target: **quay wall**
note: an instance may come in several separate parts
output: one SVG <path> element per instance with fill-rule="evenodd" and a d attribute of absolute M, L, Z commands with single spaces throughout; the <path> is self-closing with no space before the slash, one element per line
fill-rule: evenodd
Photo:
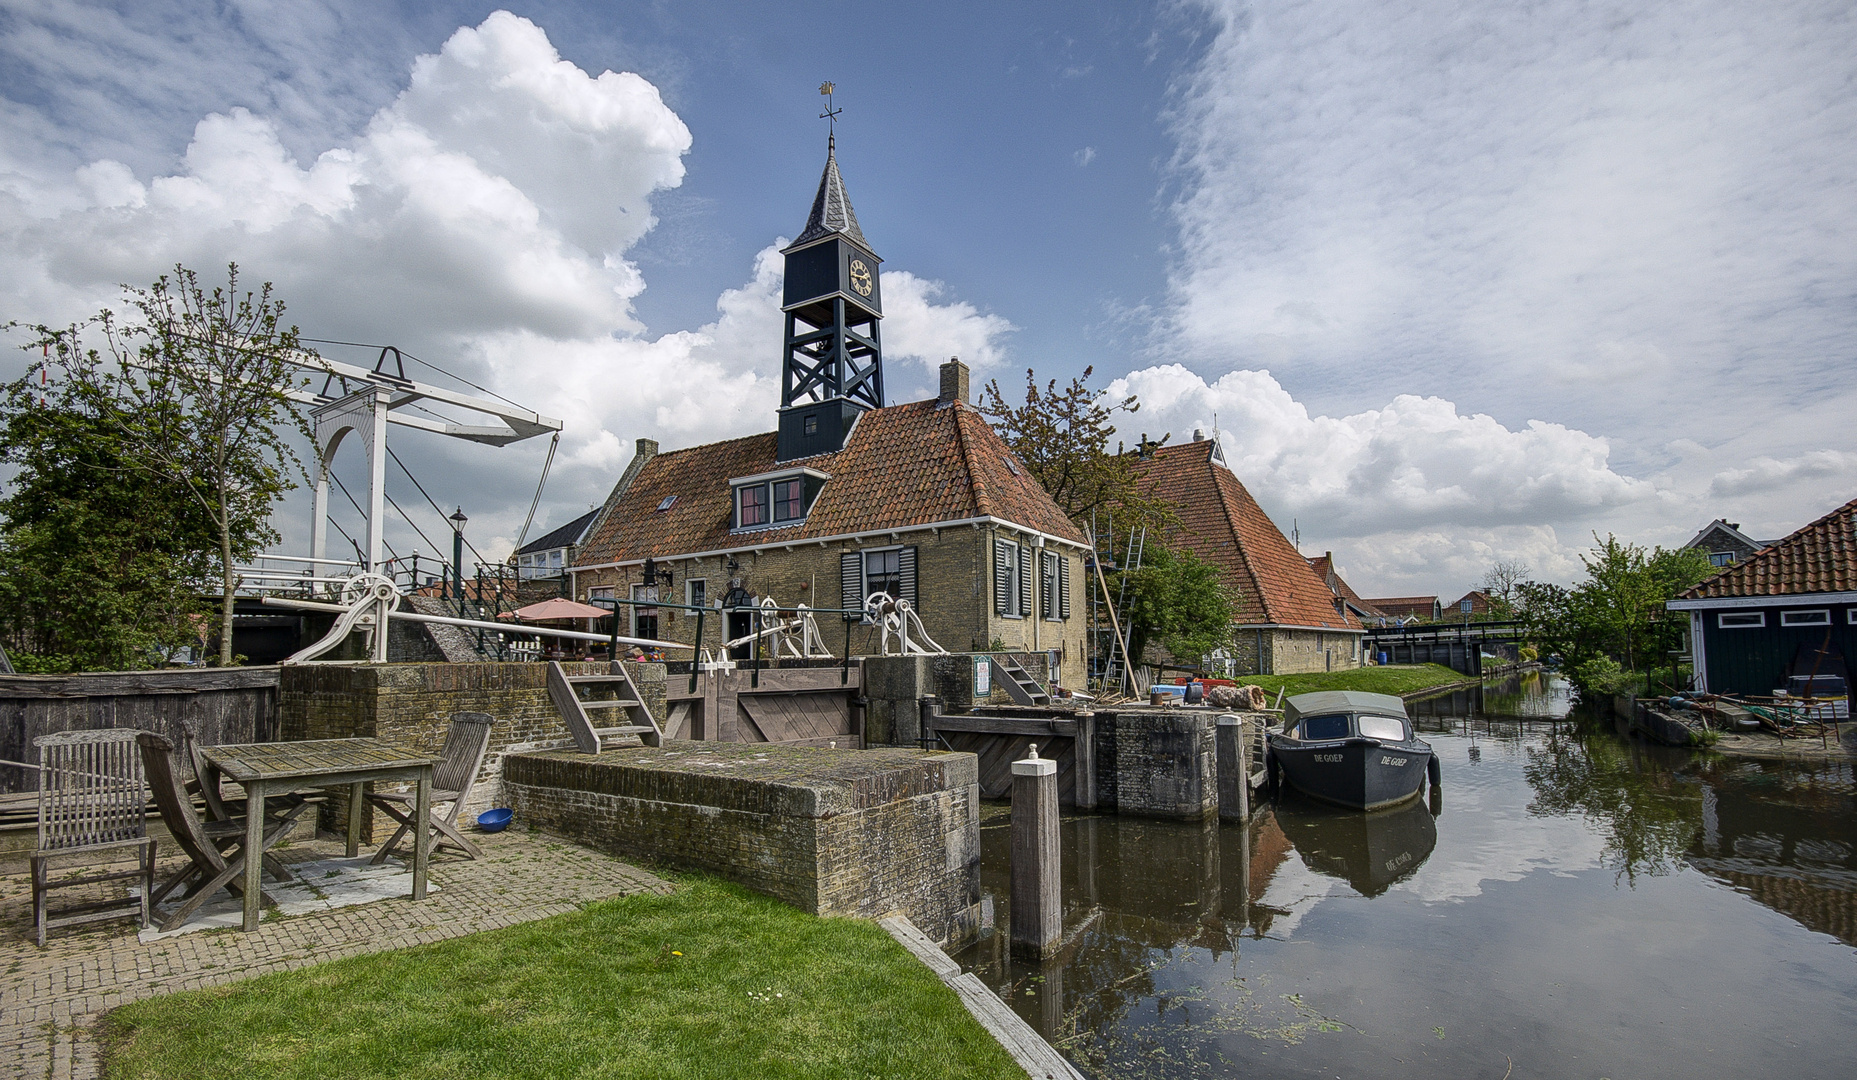
<path fill-rule="evenodd" d="M 874 918 L 899 910 L 932 938 L 952 949 L 973 940 L 983 925 L 979 876 L 978 776 L 973 755 L 901 749 L 859 751 L 728 743 L 667 741 L 663 748 L 620 749 L 596 756 L 557 751 L 511 754 L 505 765 L 504 790 L 518 821 L 595 848 L 644 860 L 716 873 L 817 915 Z"/>

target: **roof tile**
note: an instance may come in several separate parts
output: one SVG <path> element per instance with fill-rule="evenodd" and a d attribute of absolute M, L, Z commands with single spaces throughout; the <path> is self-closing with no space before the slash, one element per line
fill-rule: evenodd
<path fill-rule="evenodd" d="M 1270 624 L 1337 629 L 1359 629 L 1359 622 L 1344 612 L 1337 612 L 1334 594 L 1260 507 L 1234 474 L 1212 456 L 1217 442 L 1209 440 L 1156 448 L 1141 467 L 1144 492 L 1172 503 L 1184 527 L 1180 540 L 1201 559 L 1220 568 L 1238 595 L 1236 619 L 1240 625 Z"/>
<path fill-rule="evenodd" d="M 1682 599 L 1772 596 L 1857 591 L 1857 499 L 1729 567 L 1682 594 Z"/>

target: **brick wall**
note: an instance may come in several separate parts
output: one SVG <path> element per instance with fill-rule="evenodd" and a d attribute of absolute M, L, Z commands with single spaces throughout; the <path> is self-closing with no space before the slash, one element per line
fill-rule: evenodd
<path fill-rule="evenodd" d="M 1153 710 L 1095 713 L 1098 808 L 1115 813 L 1193 819 L 1217 813 L 1218 803 L 1215 738 L 1217 713 L 1199 711 Z"/>
<path fill-rule="evenodd" d="M 593 757 L 554 751 L 511 755 L 504 785 L 519 821 L 603 850 L 718 873 L 817 915 L 872 917 L 900 909 L 931 937 L 957 947 L 976 936 L 980 909 L 977 763 L 972 755 L 899 750 L 845 751 L 671 741 L 662 749 L 629 750 Z"/>
<path fill-rule="evenodd" d="M 496 720 L 482 770 L 463 811 L 464 819 L 493 806 L 502 805 L 500 786 L 503 757 L 508 753 L 566 745 L 572 740 L 546 691 L 546 667 L 540 663 L 473 663 L 375 664 L 350 663 L 291 665 L 280 668 L 279 719 L 284 740 L 359 737 L 376 737 L 436 754 L 442 747 L 452 713 L 467 711 L 488 713 Z M 654 716 L 664 718 L 664 665 L 628 662 L 627 667 Z M 324 828 L 345 828 L 345 809 L 335 799 L 325 812 Z M 568 674 L 597 674 L 607 671 L 605 663 L 563 664 Z M 364 834 L 391 820 L 377 813 L 373 822 L 364 823 Z"/>
<path fill-rule="evenodd" d="M 872 548 L 900 545 L 917 547 L 918 612 L 933 642 L 952 652 L 986 650 L 995 640 L 1011 651 L 1061 650 L 1068 680 L 1080 684 L 1085 663 L 1084 626 L 1087 614 L 1088 583 L 1079 551 L 1059 547 L 1071 564 L 1071 617 L 1067 620 L 1001 617 L 993 612 L 991 547 L 995 533 L 1014 536 L 1009 531 L 962 526 L 934 530 L 922 529 L 899 533 L 894 537 L 827 543 L 813 542 L 768 550 L 736 552 L 741 585 L 757 598 L 771 596 L 780 604 L 832 608 L 857 605 L 862 598 L 840 596 L 840 555 Z M 660 594 L 681 604 L 689 579 L 703 579 L 710 604 L 729 591 L 728 554 L 698 559 L 659 560 L 673 575 L 673 584 Z M 593 587 L 612 586 L 617 597 L 629 597 L 631 585 L 641 579 L 639 566 L 576 572 L 576 591 L 583 600 Z M 663 639 L 695 644 L 695 613 L 660 608 L 659 635 Z M 828 648 L 842 655 L 845 624 L 839 616 L 817 617 Z M 870 627 L 854 626 L 851 641 L 852 655 L 868 655 L 879 651 L 879 637 Z M 713 612 L 704 617 L 702 645 L 719 650 L 725 639 L 726 621 Z"/>
<path fill-rule="evenodd" d="M 1358 635 L 1335 632 L 1278 629 L 1267 632 L 1266 637 L 1271 651 L 1269 672 L 1273 674 L 1288 674 L 1352 668 L 1360 666 L 1360 655 L 1357 648 Z"/>

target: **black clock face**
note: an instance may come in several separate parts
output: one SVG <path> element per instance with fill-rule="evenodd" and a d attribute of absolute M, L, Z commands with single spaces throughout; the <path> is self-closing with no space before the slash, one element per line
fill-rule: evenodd
<path fill-rule="evenodd" d="M 849 264 L 849 273 L 851 286 L 860 296 L 869 297 L 874 289 L 870 270 L 861 259 L 853 258 Z"/>

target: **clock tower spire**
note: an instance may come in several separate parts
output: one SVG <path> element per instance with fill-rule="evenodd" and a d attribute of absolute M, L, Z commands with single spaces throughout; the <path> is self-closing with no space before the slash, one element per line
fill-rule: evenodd
<path fill-rule="evenodd" d="M 786 259 L 783 304 L 785 319 L 777 457 L 781 462 L 841 450 L 856 418 L 866 409 L 884 406 L 879 325 L 882 316 L 878 258 L 860 229 L 836 161 L 835 130 L 829 135 L 827 160 L 805 229 L 782 253 Z M 819 88 L 829 101 L 823 117 L 834 121 L 840 111 L 831 106 L 832 82 Z"/>

